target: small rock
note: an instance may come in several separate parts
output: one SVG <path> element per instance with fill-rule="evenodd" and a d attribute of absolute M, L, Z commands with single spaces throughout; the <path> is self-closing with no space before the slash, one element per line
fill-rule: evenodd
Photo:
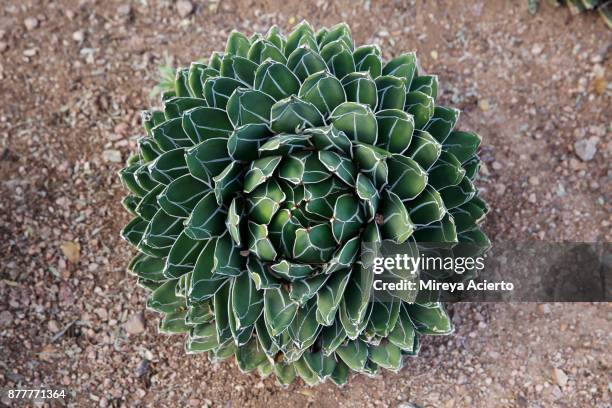
<path fill-rule="evenodd" d="M 434 50 L 432 50 L 430 54 L 432 58 L 432 59 L 437 60 L 438 58 L 438 52 Z"/>
<path fill-rule="evenodd" d="M 539 179 L 535 176 L 530 176 L 529 179 L 529 184 L 534 185 L 532 186 L 537 186 L 541 183 L 539 183 Z"/>
<path fill-rule="evenodd" d="M 501 163 L 497 161 L 496 161 L 492 163 L 492 168 L 497 171 L 501 170 L 503 167 Z"/>
<path fill-rule="evenodd" d="M 29 17 L 24 20 L 24 24 L 27 30 L 30 31 L 35 29 L 39 26 L 39 22 L 36 18 L 32 17 Z"/>
<path fill-rule="evenodd" d="M 177 11 L 180 17 L 184 18 L 188 16 L 192 13 L 194 8 L 192 3 L 188 0 L 178 0 L 176 4 Z"/>
<path fill-rule="evenodd" d="M 70 241 L 66 241 L 60 247 L 64 255 L 70 262 L 75 263 L 79 261 L 80 255 L 80 247 L 77 243 Z"/>
<path fill-rule="evenodd" d="M 31 48 L 23 51 L 23 55 L 27 57 L 32 57 L 36 55 L 37 53 L 37 49 L 35 48 Z"/>
<path fill-rule="evenodd" d="M 142 313 L 136 313 L 129 318 L 124 325 L 126 332 L 131 335 L 135 335 L 141 333 L 145 330 L 145 322 L 144 317 Z"/>
<path fill-rule="evenodd" d="M 60 329 L 57 322 L 54 320 L 50 320 L 47 325 L 50 332 L 53 333 L 57 333 Z"/>
<path fill-rule="evenodd" d="M 486 112 L 489 110 L 490 106 L 489 101 L 486 99 L 482 99 L 478 101 L 478 105 L 480 109 L 484 112 Z"/>
<path fill-rule="evenodd" d="M 0 327 L 6 327 L 13 322 L 13 317 L 11 313 L 7 310 L 3 310 L 5 311 L 0 312 Z"/>
<path fill-rule="evenodd" d="M 149 371 L 149 360 L 147 359 L 143 359 L 139 364 L 136 370 L 136 374 L 138 377 L 142 377 L 146 375 Z"/>
<path fill-rule="evenodd" d="M 553 377 L 555 381 L 560 387 L 564 387 L 567 383 L 568 382 L 568 378 L 564 371 L 558 368 L 555 368 L 553 372 Z"/>
<path fill-rule="evenodd" d="M 599 141 L 599 137 L 593 136 L 587 139 L 582 139 L 574 143 L 574 150 L 577 156 L 583 161 L 589 161 L 593 159 L 597 151 L 597 145 Z"/>
<path fill-rule="evenodd" d="M 117 150 L 104 150 L 102 154 L 102 157 L 105 161 L 109 162 L 113 162 L 118 163 L 116 162 L 121 162 L 122 160 L 121 152 Z"/>
<path fill-rule="evenodd" d="M 192 407 L 197 407 L 201 406 L 201 404 L 200 400 L 195 398 L 192 398 L 188 400 L 188 405 Z"/>
<path fill-rule="evenodd" d="M 528 201 L 531 203 L 536 203 L 537 201 L 537 199 L 535 193 L 530 193 L 528 197 Z"/>
<path fill-rule="evenodd" d="M 549 314 L 551 310 L 550 311 L 550 307 L 548 304 L 544 303 L 545 304 L 539 304 L 538 307 L 537 306 L 539 312 L 543 314 Z"/>
<path fill-rule="evenodd" d="M 80 31 L 75 31 L 72 36 L 73 40 L 77 42 L 83 42 L 85 37 L 85 35 L 83 31 L 79 30 Z"/>
<path fill-rule="evenodd" d="M 130 16 L 132 9 L 131 11 L 131 6 L 128 4 L 123 4 L 117 8 L 117 13 L 119 16 L 126 17 Z"/>
<path fill-rule="evenodd" d="M 534 44 L 531 50 L 532 54 L 537 56 L 538 55 L 543 51 L 543 46 L 540 44 L 536 44 L 538 43 Z"/>
<path fill-rule="evenodd" d="M 3 52 L 7 50 L 8 48 L 8 43 L 4 42 L 0 42 L 0 52 Z"/>
<path fill-rule="evenodd" d="M 107 320 L 108 316 L 108 311 L 105 309 L 100 307 L 100 308 L 95 309 L 95 313 L 103 320 Z"/>

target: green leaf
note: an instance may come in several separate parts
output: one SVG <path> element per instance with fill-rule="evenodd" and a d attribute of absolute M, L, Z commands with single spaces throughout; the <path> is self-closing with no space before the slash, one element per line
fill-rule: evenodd
<path fill-rule="evenodd" d="M 136 247 L 141 240 L 144 233 L 147 228 L 149 223 L 145 220 L 140 217 L 134 217 L 121 231 L 121 237 L 132 245 Z"/>
<path fill-rule="evenodd" d="M 232 334 L 230 326 L 230 290 L 230 283 L 223 285 L 214 295 L 213 306 L 215 317 L 217 336 L 217 340 L 220 345 L 232 340 Z"/>
<path fill-rule="evenodd" d="M 353 156 L 359 167 L 360 171 L 374 181 L 375 184 L 378 188 L 384 186 L 388 181 L 388 176 L 389 172 L 386 160 L 390 155 L 388 152 L 374 146 L 360 143 L 355 143 L 353 146 Z"/>
<path fill-rule="evenodd" d="M 191 354 L 209 351 L 219 346 L 219 344 L 217 340 L 216 327 L 215 323 L 204 323 L 196 325 L 192 328 L 186 346 L 186 351 Z"/>
<path fill-rule="evenodd" d="M 402 110 L 404 107 L 406 96 L 406 88 L 404 80 L 394 76 L 385 75 L 377 77 L 375 81 L 377 89 L 378 99 L 377 111 L 388 109 L 393 109 Z"/>
<path fill-rule="evenodd" d="M 317 375 L 320 381 L 324 381 L 330 378 L 336 366 L 336 359 L 332 356 L 326 356 L 321 350 L 316 352 L 310 352 L 304 354 L 304 359 L 309 368 Z"/>
<path fill-rule="evenodd" d="M 181 118 L 175 118 L 162 123 L 163 124 L 158 125 L 151 129 L 152 134 L 159 147 L 165 152 L 182 147 L 188 147 L 193 145 L 193 141 L 189 137 L 187 133 L 183 130 Z M 198 108 L 202 110 L 206 108 Z"/>
<path fill-rule="evenodd" d="M 345 242 L 350 238 L 354 237 L 359 231 L 364 221 L 363 213 L 359 204 L 359 200 L 352 194 L 343 194 L 337 200 L 334 209 L 334 216 L 331 221 L 333 234 L 336 242 L 341 243 Z"/>
<path fill-rule="evenodd" d="M 163 258 L 152 257 L 142 253 L 140 253 L 131 259 L 128 268 L 130 273 L 141 278 L 157 282 L 162 282 L 167 280 L 163 273 L 164 265 L 165 263 Z"/>
<path fill-rule="evenodd" d="M 278 176 L 294 185 L 314 183 L 319 183 L 331 177 L 331 175 L 324 165 L 320 162 L 316 153 L 307 151 L 303 152 L 298 152 L 288 157 L 284 158 L 280 166 Z"/>
<path fill-rule="evenodd" d="M 281 156 L 269 156 L 264 158 L 258 159 L 252 162 L 245 176 L 244 185 L 244 192 L 249 193 L 253 192 L 256 188 L 266 182 L 272 175 L 279 164 L 282 158 Z"/>
<path fill-rule="evenodd" d="M 314 31 L 311 25 L 307 21 L 303 21 L 296 25 L 294 29 L 287 37 L 285 48 L 285 54 L 289 55 L 294 52 L 302 42 L 302 38 L 310 38 L 314 39 Z"/>
<path fill-rule="evenodd" d="M 169 184 L 159 194 L 158 199 L 159 205 L 167 214 L 182 218 L 187 218 L 191 213 L 197 203 L 209 189 L 205 184 L 188 174 L 187 174 L 176 179 Z"/>
<path fill-rule="evenodd" d="M 325 326 L 329 326 L 334 322 L 335 316 L 341 302 L 351 274 L 350 271 L 346 269 L 333 273 L 325 285 L 317 294 L 317 307 L 316 318 L 319 323 Z"/>
<path fill-rule="evenodd" d="M 184 112 L 197 107 L 207 106 L 206 100 L 200 98 L 184 97 L 175 97 L 164 101 L 164 113 L 167 120 L 178 118 L 182 116 Z"/>
<path fill-rule="evenodd" d="M 352 51 L 343 40 L 337 40 L 328 43 L 321 47 L 320 55 L 326 63 L 331 73 L 338 78 L 341 79 L 349 73 L 355 72 L 355 65 L 353 60 Z"/>
<path fill-rule="evenodd" d="M 275 102 L 273 98 L 266 94 L 260 91 L 243 88 L 237 88 L 231 96 L 227 104 L 227 113 L 231 122 L 235 128 L 248 124 L 264 123 L 265 124 L 269 123 L 270 117 L 270 113 L 272 106 Z"/>
<path fill-rule="evenodd" d="M 306 130 L 304 133 L 310 136 L 313 143 L 318 150 L 330 150 L 348 156 L 351 152 L 351 142 L 344 132 L 339 131 L 332 126 L 316 128 Z"/>
<path fill-rule="evenodd" d="M 447 213 L 440 221 L 429 224 L 427 226 L 423 226 L 416 230 L 414 237 L 418 242 L 441 243 L 447 242 L 452 243 L 458 242 L 456 230 L 453 218 Z"/>
<path fill-rule="evenodd" d="M 443 150 L 454 155 L 461 163 L 464 163 L 472 158 L 475 154 L 480 144 L 481 140 L 480 136 L 472 132 L 453 131 L 445 140 L 443 146 Z"/>
<path fill-rule="evenodd" d="M 175 241 L 183 230 L 183 223 L 181 218 L 171 216 L 171 215 L 166 214 L 161 208 L 153 217 L 144 233 L 140 245 L 144 245 L 155 254 L 159 254 L 160 256 L 167 255 Z"/>
<path fill-rule="evenodd" d="M 353 102 L 345 102 L 338 106 L 332 113 L 330 118 L 332 123 L 335 128 L 343 132 L 352 140 L 356 140 L 364 143 L 375 144 L 377 140 L 377 125 L 376 118 L 371 110 L 368 106 Z"/>
<path fill-rule="evenodd" d="M 357 169 L 350 159 L 339 155 L 340 154 L 330 151 L 319 151 L 318 153 L 319 161 L 334 175 L 348 185 L 354 187 L 356 183 Z"/>
<path fill-rule="evenodd" d="M 351 32 L 349 26 L 345 23 L 339 23 L 329 29 L 325 35 L 321 39 L 319 43 L 319 47 L 322 48 L 326 45 L 332 42 L 340 41 L 352 52 L 354 47 Z"/>
<path fill-rule="evenodd" d="M 277 181 L 274 179 L 270 179 L 262 185 L 260 185 L 247 196 L 247 201 L 249 212 L 249 218 L 259 224 L 269 224 L 275 214 L 279 209 L 281 204 L 285 201 L 286 197 Z"/>
<path fill-rule="evenodd" d="M 261 314 L 263 309 L 263 292 L 257 290 L 249 274 L 244 273 L 235 278 L 232 289 L 231 300 L 232 310 L 236 320 L 237 328 L 242 328 L 252 326 L 257 320 Z"/>
<path fill-rule="evenodd" d="M 298 78 L 302 83 L 308 77 L 318 72 L 325 71 L 328 67 L 323 59 L 317 52 L 305 47 L 298 47 L 288 56 L 287 66 Z"/>
<path fill-rule="evenodd" d="M 317 127 L 324 124 L 324 120 L 321 114 L 313 104 L 301 100 L 294 96 L 279 101 L 272 105 L 270 119 L 271 128 L 274 132 L 281 133 L 299 133 L 302 129 Z"/>
<path fill-rule="evenodd" d="M 408 92 L 406 96 L 406 103 L 404 109 L 407 112 L 413 115 L 414 119 L 415 128 L 421 130 L 427 130 L 426 127 L 427 124 L 434 114 L 434 102 L 433 98 L 426 94 L 419 91 Z"/>
<path fill-rule="evenodd" d="M 227 152 L 227 138 L 210 138 L 187 150 L 185 156 L 186 163 L 192 176 L 200 180 L 207 185 L 212 187 L 214 184 L 214 177 L 220 174 L 232 161 Z"/>
<path fill-rule="evenodd" d="M 361 340 L 356 340 L 352 341 L 348 341 L 345 345 L 340 346 L 336 351 L 336 353 L 351 369 L 356 371 L 360 371 L 364 368 L 368 358 L 368 347 L 366 343 Z"/>
<path fill-rule="evenodd" d="M 147 308 L 162 313 L 171 313 L 180 309 L 184 304 L 184 300 L 176 296 L 175 291 L 175 287 L 178 281 L 179 280 L 168 280 L 151 293 L 147 301 Z"/>
<path fill-rule="evenodd" d="M 270 96 L 277 101 L 296 94 L 300 88 L 300 81 L 290 69 L 285 65 L 277 62 L 269 61 L 264 61 L 258 68 L 255 74 L 254 89 L 261 91 Z"/>
<path fill-rule="evenodd" d="M 454 186 L 460 183 L 464 176 L 466 171 L 465 170 L 455 156 L 443 150 L 438 159 L 429 171 L 429 183 L 438 190 L 450 186 Z"/>
<path fill-rule="evenodd" d="M 397 372 L 401 369 L 403 362 L 403 357 L 400 348 L 393 344 L 385 341 L 378 345 L 369 345 L 369 359 L 379 366 L 392 371 Z"/>
<path fill-rule="evenodd" d="M 258 158 L 258 150 L 272 135 L 266 124 L 259 123 L 257 124 L 248 124 L 237 128 L 231 135 L 228 140 L 227 147 L 230 156 L 233 160 L 250 162 Z"/>
<path fill-rule="evenodd" d="M 320 330 L 320 327 L 315 316 L 317 312 L 317 305 L 315 300 L 311 299 L 308 303 L 298 308 L 294 318 L 288 328 L 288 332 L 296 347 L 301 350 L 304 350 L 310 347 L 315 341 Z"/>
<path fill-rule="evenodd" d="M 355 262 L 359 251 L 360 240 L 359 236 L 355 236 L 347 241 L 347 242 L 336 250 L 333 257 L 324 269 L 324 273 L 329 274 L 334 273 L 342 269 L 346 268 L 350 269 Z"/>
<path fill-rule="evenodd" d="M 235 90 L 243 85 L 241 81 L 226 77 L 213 77 L 206 80 L 204 84 L 204 95 L 209 106 L 214 108 L 225 109 L 230 97 Z"/>
<path fill-rule="evenodd" d="M 447 138 L 453 129 L 459 117 L 460 111 L 454 108 L 450 108 L 438 106 L 434 109 L 433 115 L 423 130 L 427 131 L 440 143 L 444 143 Z"/>
<path fill-rule="evenodd" d="M 214 317 L 214 313 L 212 307 L 211 301 L 204 301 L 206 302 L 201 302 L 190 305 L 185 319 L 188 324 L 195 325 L 200 325 L 212 321 Z M 193 336 L 194 331 L 192 330 L 191 336 Z"/>
<path fill-rule="evenodd" d="M 263 157 L 274 155 L 288 156 L 296 151 L 300 151 L 310 147 L 309 136 L 288 134 L 283 134 L 279 135 L 273 136 L 259 148 L 260 156 Z"/>
<path fill-rule="evenodd" d="M 191 239 L 201 240 L 213 238 L 219 236 L 224 229 L 224 223 L 227 212 L 221 207 L 217 203 L 214 192 L 210 191 L 196 204 L 194 209 L 185 223 L 186 229 L 186 233 Z"/>
<path fill-rule="evenodd" d="M 293 253 L 293 245 L 296 238 L 296 233 L 302 226 L 295 216 L 287 209 L 282 209 L 278 210 L 269 225 L 269 234 L 270 240 L 274 243 L 274 247 L 281 251 L 284 256 L 288 258 L 292 257 Z"/>
<path fill-rule="evenodd" d="M 230 205 L 225 223 L 227 229 L 235 244 L 240 247 L 242 246 L 241 232 L 240 225 L 241 218 L 243 214 L 244 208 L 244 204 L 243 200 L 239 197 L 234 197 Z"/>
<path fill-rule="evenodd" d="M 246 258 L 240 254 L 240 249 L 234 243 L 229 232 L 226 232 L 217 239 L 214 251 L 212 271 L 216 275 L 233 276 L 237 276 L 243 273 L 246 268 Z"/>
<path fill-rule="evenodd" d="M 382 71 L 381 51 L 379 45 L 364 45 L 357 48 L 353 53 L 353 58 L 355 62 L 356 71 L 364 72 L 368 72 L 372 78 L 376 78 L 380 76 Z"/>
<path fill-rule="evenodd" d="M 417 70 L 417 63 L 416 56 L 414 52 L 403 54 L 388 61 L 383 68 L 382 73 L 384 75 L 391 75 L 404 79 L 406 84 L 406 88 L 410 87 Z"/>
<path fill-rule="evenodd" d="M 440 221 L 446 213 L 446 208 L 439 192 L 429 185 L 426 186 L 426 188 L 417 197 L 406 204 L 408 209 L 411 220 L 418 226 L 427 225 L 433 222 Z"/>
<path fill-rule="evenodd" d="M 215 196 L 218 204 L 223 205 L 232 200 L 236 194 L 238 194 L 242 188 L 243 167 L 238 162 L 232 161 L 223 171 L 213 178 Z"/>
<path fill-rule="evenodd" d="M 325 355 L 330 355 L 335 352 L 338 347 L 346 340 L 346 333 L 344 329 L 338 320 L 334 320 L 334 323 L 331 325 L 323 328 L 321 334 L 320 338 L 321 342 L 321 349 Z"/>
<path fill-rule="evenodd" d="M 414 199 L 424 190 L 427 184 L 428 176 L 426 172 L 421 168 L 417 162 L 407 157 L 397 154 L 395 154 L 387 159 L 387 163 L 389 171 L 389 190 L 396 194 L 403 202 Z"/>
<path fill-rule="evenodd" d="M 399 197 L 393 192 L 386 190 L 384 199 L 381 204 L 381 211 L 383 218 L 382 232 L 385 237 L 392 240 L 397 243 L 402 243 L 408 239 L 414 230 L 414 226 L 404 205 Z"/>
<path fill-rule="evenodd" d="M 308 278 L 294 281 L 291 285 L 291 289 L 289 295 L 291 300 L 299 305 L 303 305 L 307 301 L 317 294 L 320 289 L 326 282 L 330 275 L 325 274 L 321 274 Z"/>
<path fill-rule="evenodd" d="M 155 159 L 149 166 L 150 176 L 156 181 L 164 185 L 168 185 L 174 180 L 189 173 L 185 158 L 185 148 L 179 148 L 164 153 Z"/>
<path fill-rule="evenodd" d="M 370 179 L 362 173 L 358 173 L 356 180 L 356 187 L 355 191 L 357 195 L 362 201 L 365 210 L 364 212 L 365 217 L 368 221 L 372 221 L 376 214 L 380 200 L 380 196 L 376 188 Z"/>
<path fill-rule="evenodd" d="M 158 195 L 164 190 L 164 186 L 160 184 L 155 188 L 145 195 L 139 202 L 135 210 L 138 215 L 145 220 L 150 221 L 157 212 L 160 207 L 157 200 Z"/>
<path fill-rule="evenodd" d="M 450 318 L 441 303 L 436 303 L 426 306 L 422 305 L 416 304 L 407 304 L 406 308 L 413 323 L 418 333 L 430 335 L 444 335 L 452 333 L 454 329 Z"/>
<path fill-rule="evenodd" d="M 197 62 L 192 62 L 189 69 L 188 76 L 188 84 L 192 94 L 197 98 L 202 98 L 203 94 L 202 77 L 206 75 L 205 73 L 207 69 L 207 65 Z"/>
<path fill-rule="evenodd" d="M 440 194 L 446 208 L 451 209 L 459 206 L 469 201 L 474 197 L 476 193 L 476 189 L 468 177 L 464 177 L 460 183 L 455 186 L 451 186 L 444 188 L 440 190 Z"/>
<path fill-rule="evenodd" d="M 268 229 L 266 224 L 258 224 L 249 220 L 248 227 L 248 237 L 249 251 L 255 255 L 260 259 L 266 261 L 272 261 L 277 257 L 277 253 L 268 235 Z"/>
<path fill-rule="evenodd" d="M 187 97 L 191 96 L 190 91 L 188 84 L 188 68 L 178 68 L 176 71 L 175 81 L 174 88 L 174 94 L 178 97 Z"/>
<path fill-rule="evenodd" d="M 276 46 L 281 50 L 285 50 L 286 40 L 285 38 L 280 31 L 280 29 L 276 26 L 272 26 L 268 31 L 265 37 L 265 38 Z"/>
<path fill-rule="evenodd" d="M 388 109 L 377 112 L 376 117 L 378 128 L 378 135 L 377 146 L 382 148 L 392 153 L 405 154 L 411 144 L 414 127 L 414 121 L 412 116 L 400 110 L 394 109 Z"/>
<path fill-rule="evenodd" d="M 287 329 L 294 319 L 297 313 L 298 308 L 297 305 L 290 300 L 287 290 L 282 287 L 266 289 L 264 293 L 264 316 L 267 326 L 271 330 L 270 334 L 273 336 L 277 336 Z"/>
<path fill-rule="evenodd" d="M 264 39 L 259 39 L 252 43 L 247 56 L 248 59 L 258 64 L 260 64 L 265 61 L 269 59 L 281 63 L 286 64 L 287 61 L 282 51 L 275 45 L 271 42 Z"/>
<path fill-rule="evenodd" d="M 376 83 L 372 78 L 369 73 L 360 72 L 357 72 L 346 75 L 341 82 L 345 91 L 347 101 L 367 105 L 373 110 L 377 108 L 378 99 Z"/>
<path fill-rule="evenodd" d="M 311 75 L 307 77 L 299 90 L 299 98 L 312 104 L 325 116 L 328 116 L 337 106 L 346 101 L 346 97 L 344 89 L 340 81 L 335 76 L 323 71 Z"/>
<path fill-rule="evenodd" d="M 201 107 L 185 112 L 182 119 L 182 126 L 185 131 L 193 143 L 197 144 L 212 138 L 227 138 L 233 130 L 232 125 L 225 111 L 214 107 Z"/>
<path fill-rule="evenodd" d="M 136 179 L 135 172 L 142 166 L 138 163 L 134 163 L 124 168 L 119 171 L 119 175 L 123 185 L 138 197 L 143 197 L 149 192 L 139 185 Z"/>
<path fill-rule="evenodd" d="M 185 320 L 185 316 L 186 312 L 184 311 L 178 311 L 166 314 L 161 320 L 159 326 L 159 331 L 162 333 L 172 334 L 179 333 L 185 333 L 189 331 L 189 326 L 186 325 Z"/>
<path fill-rule="evenodd" d="M 416 350 L 416 333 L 407 309 L 407 303 L 401 301 L 399 315 L 395 326 L 392 332 L 389 334 L 388 339 L 390 342 L 404 351 L 413 352 Z"/>
<path fill-rule="evenodd" d="M 419 91 L 425 93 L 431 97 L 435 100 L 437 98 L 438 90 L 438 79 L 437 75 L 425 75 L 421 76 L 416 76 L 410 85 L 410 91 Z"/>
<path fill-rule="evenodd" d="M 250 42 L 248 38 L 243 34 L 233 29 L 228 37 L 228 38 L 225 50 L 225 54 L 236 55 L 243 57 L 246 57 L 250 47 Z"/>
<path fill-rule="evenodd" d="M 349 368 L 344 362 L 340 360 L 341 361 L 337 361 L 334 371 L 331 376 L 331 379 L 333 383 L 340 387 L 344 386 L 348 381 L 349 372 Z"/>
<path fill-rule="evenodd" d="M 257 258 L 254 256 L 249 256 L 247 263 L 247 268 L 249 275 L 255 284 L 257 290 L 276 288 L 280 287 L 280 281 L 268 271 L 266 266 Z"/>
<path fill-rule="evenodd" d="M 416 161 L 424 169 L 428 169 L 436 162 L 442 151 L 442 147 L 428 132 L 420 131 L 416 131 L 413 136 L 412 141 L 406 155 Z"/>
<path fill-rule="evenodd" d="M 309 228 L 300 228 L 295 231 L 295 240 L 293 244 L 293 258 L 299 262 L 310 263 L 324 263 L 330 260 L 336 248 L 331 227 L 327 224 L 319 224 Z"/>
<path fill-rule="evenodd" d="M 170 279 L 178 278 L 194 269 L 196 261 L 204 246 L 204 241 L 196 241 L 189 238 L 184 231 L 183 231 L 174 243 L 166 260 L 163 272 L 166 277 Z"/>
<path fill-rule="evenodd" d="M 307 264 L 303 264 L 291 262 L 283 259 L 279 262 L 272 264 L 270 267 L 276 274 L 287 280 L 291 281 L 300 280 L 314 274 L 316 270 L 312 265 Z"/>
<path fill-rule="evenodd" d="M 191 278 L 190 290 L 187 295 L 191 303 L 197 303 L 211 298 L 227 280 L 227 277 L 214 274 L 214 254 L 216 243 L 215 238 L 204 242 L 205 244 L 196 261 Z"/>
<path fill-rule="evenodd" d="M 369 316 L 368 324 L 366 328 L 366 338 L 386 338 L 394 328 L 398 319 L 401 300 L 394 298 L 392 300 L 376 301 L 372 302 L 372 310 Z"/>

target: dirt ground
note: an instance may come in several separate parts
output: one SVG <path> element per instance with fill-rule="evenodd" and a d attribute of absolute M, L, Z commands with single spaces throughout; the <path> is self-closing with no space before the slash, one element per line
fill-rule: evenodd
<path fill-rule="evenodd" d="M 342 390 L 328 383 L 313 389 L 298 381 L 286 389 L 276 386 L 273 379 L 241 374 L 233 361 L 213 365 L 203 356 L 186 356 L 181 338 L 156 335 L 156 315 L 144 311 L 145 294 L 125 272 L 132 251 L 118 236 L 129 217 L 119 203 L 124 193 L 116 174 L 141 132 L 138 111 L 158 102 L 149 96 L 160 64 L 170 57 L 174 65 L 184 65 L 223 47 L 228 32 L 235 27 L 250 34 L 276 24 L 285 29 L 305 18 L 316 27 L 347 21 L 357 43 L 379 43 L 386 57 L 408 50 L 417 50 L 423 70 L 440 75 L 440 102 L 463 109 L 459 128 L 477 130 L 483 137 L 482 157 L 485 164 L 478 185 L 493 209 L 485 227 L 492 240 L 611 241 L 611 86 L 612 33 L 596 15 L 572 16 L 568 9 L 543 5 L 537 15 L 528 14 L 525 0 L 436 1 L 221 1 L 216 10 L 209 3 L 194 2 L 194 11 L 183 19 L 173 1 L 87 1 L 0 1 L 0 168 L 0 388 L 63 387 L 74 392 L 68 401 L 75 406 L 353 407 L 361 406 L 444 407 L 611 407 L 611 304 L 457 304 L 453 308 L 456 333 L 450 338 L 424 338 L 422 353 L 398 374 L 386 372 L 379 378 L 354 377 Z M 144 313 L 145 327 L 138 327 L 140 313 Z M 124 324 L 132 321 L 129 336 Z M 3 397 L 1 404 L 16 404 Z"/>

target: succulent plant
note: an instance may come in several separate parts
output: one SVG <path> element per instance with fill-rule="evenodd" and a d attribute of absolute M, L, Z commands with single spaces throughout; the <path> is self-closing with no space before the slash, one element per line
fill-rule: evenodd
<path fill-rule="evenodd" d="M 577 14 L 583 12 L 593 10 L 597 10 L 608 27 L 612 29 L 612 0 L 549 0 L 550 3 L 556 6 L 563 5 L 567 5 L 573 13 Z M 536 13 L 539 5 L 539 0 L 528 0 L 528 8 L 531 13 Z"/>
<path fill-rule="evenodd" d="M 298 376 L 311 385 L 330 379 L 343 385 L 352 371 L 374 375 L 381 368 L 398 371 L 406 356 L 418 353 L 420 335 L 444 335 L 454 330 L 441 302 L 411 302 L 394 293 L 389 301 L 378 301 L 372 290 L 373 275 L 361 259 L 362 244 L 383 242 L 489 242 L 478 226 L 488 209 L 472 183 L 479 169 L 478 147 L 481 139 L 475 133 L 453 130 L 460 114 L 456 109 L 436 105 L 438 78 L 418 71 L 415 53 L 403 54 L 384 62 L 378 45 L 355 47 L 347 24 L 316 31 L 303 21 L 285 38 L 275 26 L 267 34 L 248 37 L 235 31 L 230 34 L 224 53 L 214 52 L 208 61 L 177 70 L 174 89 L 163 94 L 163 109 L 143 112 L 145 135 L 138 140 L 138 150 L 119 173 L 130 194 L 122 202 L 133 217 L 121 235 L 140 251 L 128 266 L 140 285 L 151 290 L 146 306 L 162 314 L 160 330 L 166 333 L 187 333 L 186 350 L 190 353 L 208 352 L 213 361 L 234 355 L 241 370 L 275 374 L 280 383 L 289 384 Z"/>

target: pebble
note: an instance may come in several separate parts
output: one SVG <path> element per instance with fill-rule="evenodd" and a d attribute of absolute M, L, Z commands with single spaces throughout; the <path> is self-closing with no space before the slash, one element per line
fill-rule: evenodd
<path fill-rule="evenodd" d="M 80 247 L 77 243 L 70 241 L 66 241 L 60 247 L 64 255 L 70 262 L 75 263 L 79 261 L 80 257 Z"/>
<path fill-rule="evenodd" d="M 597 145 L 599 141 L 599 137 L 593 136 L 587 139 L 583 139 L 579 140 L 574 143 L 574 150 L 577 156 L 583 161 L 589 161 L 593 159 L 597 151 Z"/>
<path fill-rule="evenodd" d="M 568 377 L 563 370 L 559 369 L 560 368 L 555 368 L 553 371 L 553 377 L 555 381 L 560 387 L 564 387 L 567 383 L 568 381 Z"/>
<path fill-rule="evenodd" d="M 3 52 L 7 50 L 8 48 L 8 43 L 2 41 L 1 43 L 0 41 L 0 52 Z"/>
<path fill-rule="evenodd" d="M 480 109 L 484 112 L 486 112 L 490 109 L 490 105 L 488 100 L 486 99 L 482 99 L 478 101 L 478 105 Z"/>
<path fill-rule="evenodd" d="M 37 53 L 37 49 L 35 48 L 31 48 L 23 51 L 23 55 L 27 57 L 32 57 L 36 55 Z"/>
<path fill-rule="evenodd" d="M 122 159 L 121 152 L 117 150 L 111 150 L 104 150 L 102 154 L 102 158 L 107 162 L 112 162 L 117 163 L 122 161 Z"/>
<path fill-rule="evenodd" d="M 119 16 L 126 17 L 130 15 L 132 10 L 131 11 L 131 6 L 128 4 L 123 4 L 117 8 L 117 13 Z"/>
<path fill-rule="evenodd" d="M 532 54 L 537 56 L 538 55 L 543 51 L 543 46 L 540 44 L 537 43 L 533 45 L 531 50 Z"/>
<path fill-rule="evenodd" d="M 60 329 L 57 322 L 54 320 L 50 320 L 47 325 L 48 328 L 51 333 L 57 333 Z"/>
<path fill-rule="evenodd" d="M 5 327 L 12 323 L 13 322 L 13 318 L 12 313 L 7 310 L 3 310 L 5 311 L 0 312 L 0 327 Z"/>
<path fill-rule="evenodd" d="M 39 25 L 39 20 L 33 17 L 29 17 L 24 20 L 24 24 L 27 30 L 30 31 L 36 29 Z"/>
<path fill-rule="evenodd" d="M 497 161 L 496 161 L 492 163 L 492 168 L 497 171 L 501 170 L 503 167 L 501 163 Z"/>
<path fill-rule="evenodd" d="M 77 42 L 81 42 L 84 41 L 85 35 L 83 31 L 79 30 L 77 31 L 75 31 L 72 35 L 72 39 Z"/>
<path fill-rule="evenodd" d="M 193 11 L 194 7 L 191 1 L 185 0 L 178 0 L 176 4 L 177 11 L 180 17 L 184 18 L 190 15 Z"/>
<path fill-rule="evenodd" d="M 140 312 L 134 314 L 128 319 L 124 325 L 126 332 L 131 335 L 135 335 L 141 333 L 145 330 L 145 322 L 143 314 Z"/>

